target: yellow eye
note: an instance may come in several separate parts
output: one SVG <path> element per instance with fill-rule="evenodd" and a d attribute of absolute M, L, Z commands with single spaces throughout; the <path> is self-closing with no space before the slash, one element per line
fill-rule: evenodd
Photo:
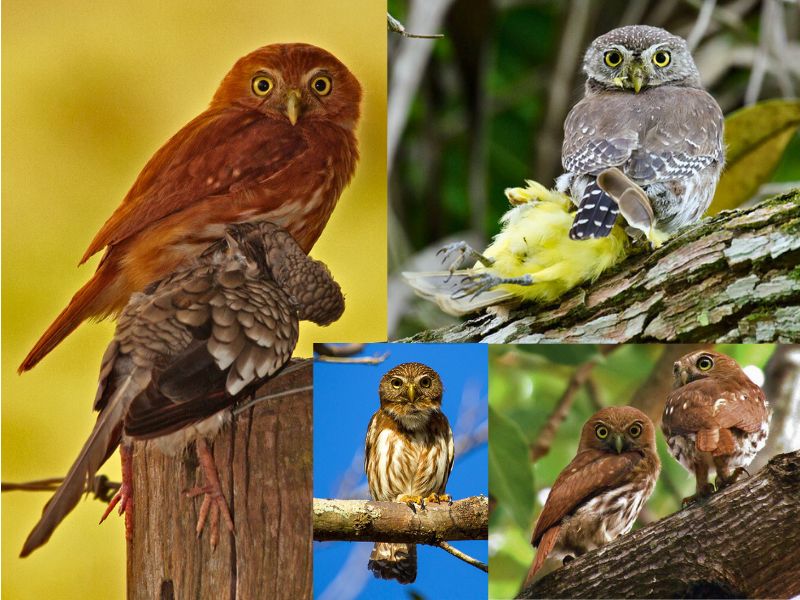
<path fill-rule="evenodd" d="M 403 382 L 400 378 L 394 377 L 396 378 L 392 378 L 390 383 L 393 388 L 398 389 L 403 386 Z"/>
<path fill-rule="evenodd" d="M 596 436 L 600 439 L 604 439 L 608 437 L 609 433 L 608 428 L 602 425 L 598 425 L 595 430 L 596 434 Z"/>
<path fill-rule="evenodd" d="M 331 93 L 332 87 L 332 82 L 330 77 L 324 76 L 316 76 L 311 82 L 311 88 L 317 95 L 322 96 L 326 96 Z"/>
<path fill-rule="evenodd" d="M 610 50 L 605 53 L 604 58 L 605 63 L 610 67 L 614 68 L 620 65 L 623 59 L 622 54 L 618 51 L 614 50 Z"/>
<path fill-rule="evenodd" d="M 700 357 L 697 361 L 696 366 L 702 371 L 708 371 L 713 367 L 714 363 L 711 357 L 705 355 Z"/>
<path fill-rule="evenodd" d="M 253 79 L 252 84 L 252 89 L 255 94 L 262 97 L 265 96 L 271 92 L 274 86 L 273 82 L 270 78 L 263 76 L 258 76 Z"/>
<path fill-rule="evenodd" d="M 419 383 L 420 383 L 421 387 L 425 388 L 429 388 L 431 385 L 431 378 L 427 376 L 425 376 L 420 379 Z"/>
<path fill-rule="evenodd" d="M 661 68 L 666 67 L 670 63 L 671 57 L 670 53 L 668 51 L 660 50 L 655 53 L 652 58 L 652 62 L 657 66 Z"/>
<path fill-rule="evenodd" d="M 636 423 L 629 428 L 629 434 L 633 437 L 635 438 L 640 436 L 642 432 L 642 428 L 640 424 Z"/>

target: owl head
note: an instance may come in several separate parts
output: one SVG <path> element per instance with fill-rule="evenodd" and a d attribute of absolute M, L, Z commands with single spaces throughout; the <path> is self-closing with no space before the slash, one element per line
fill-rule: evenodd
<path fill-rule="evenodd" d="M 413 430 L 424 426 L 433 412 L 440 410 L 442 401 L 443 385 L 437 372 L 426 365 L 420 363 L 412 362 L 398 365 L 386 373 L 382 378 L 379 385 L 379 394 L 382 410 L 401 423 L 407 429 Z"/>
<path fill-rule="evenodd" d="M 324 119 L 347 129 L 355 129 L 360 115 L 361 88 L 357 80 L 344 64 L 327 51 L 309 44 L 275 44 L 262 47 L 239 59 L 224 79 L 211 103 L 211 108 L 235 106 L 258 111 L 273 118 L 286 120 L 293 126 L 297 124 L 311 125 Z"/>
<path fill-rule="evenodd" d="M 583 426 L 578 452 L 593 449 L 620 454 L 624 452 L 656 452 L 654 425 L 648 416 L 636 408 L 627 406 L 615 406 L 602 409 L 596 413 Z"/>
<path fill-rule="evenodd" d="M 676 389 L 685 385 L 690 382 L 711 377 L 742 376 L 747 377 L 735 360 L 728 356 L 707 350 L 701 350 L 685 355 L 673 364 L 673 388 Z"/>
<path fill-rule="evenodd" d="M 685 40 L 660 28 L 641 25 L 632 25 L 615 29 L 595 39 L 589 47 L 584 57 L 583 68 L 588 77 L 587 86 L 597 86 L 607 89 L 619 89 L 636 93 L 648 88 L 666 85 L 701 87 L 700 76 Z"/>

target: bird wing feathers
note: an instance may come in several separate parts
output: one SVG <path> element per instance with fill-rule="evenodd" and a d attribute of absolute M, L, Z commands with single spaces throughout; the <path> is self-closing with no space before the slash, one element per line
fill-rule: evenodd
<path fill-rule="evenodd" d="M 623 92 L 606 92 L 588 95 L 572 109 L 565 122 L 565 137 L 562 152 L 562 161 L 565 169 L 571 173 L 596 175 L 605 168 L 618 167 L 639 184 L 688 178 L 709 165 L 723 160 L 723 116 L 717 104 L 708 93 L 700 89 L 661 86 L 638 94 Z M 676 101 L 676 90 L 680 90 L 680 100 Z"/>
<path fill-rule="evenodd" d="M 620 454 L 612 454 L 598 450 L 585 450 L 577 455 L 558 476 L 549 494 L 543 510 L 539 517 L 531 540 L 533 545 L 537 546 L 546 532 L 552 527 L 559 524 L 564 517 L 572 513 L 579 505 L 606 489 L 612 487 L 642 460 L 641 454 L 632 451 Z"/>
<path fill-rule="evenodd" d="M 161 219 L 196 203 L 235 193 L 242 193 L 251 188 L 268 186 L 269 179 L 286 168 L 308 148 L 300 132 L 288 123 L 268 118 L 254 111 L 246 119 L 240 109 L 228 108 L 207 111 L 195 118 L 169 140 L 148 162 L 122 203 L 103 226 L 92 241 L 82 259 L 82 263 L 106 246 L 116 244 L 141 231 Z M 281 199 L 275 198 L 276 206 Z"/>

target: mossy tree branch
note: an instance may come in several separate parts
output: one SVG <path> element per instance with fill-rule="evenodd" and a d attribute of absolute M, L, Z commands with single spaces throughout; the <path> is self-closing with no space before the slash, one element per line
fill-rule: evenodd
<path fill-rule="evenodd" d="M 519 598 L 790 598 L 800 594 L 800 451 L 776 456 L 756 475 L 715 494 L 705 502 L 698 503 L 576 559 L 523 590 Z"/>
<path fill-rule="evenodd" d="M 558 304 L 545 306 L 531 304 L 508 311 L 491 312 L 452 327 L 419 333 L 406 341 L 445 342 L 532 343 L 552 342 L 611 343 L 636 342 L 750 342 L 791 341 L 800 338 L 800 189 L 774 198 L 751 208 L 724 212 L 690 227 L 655 251 L 637 250 L 627 260 L 592 284 L 587 284 L 568 293 Z"/>

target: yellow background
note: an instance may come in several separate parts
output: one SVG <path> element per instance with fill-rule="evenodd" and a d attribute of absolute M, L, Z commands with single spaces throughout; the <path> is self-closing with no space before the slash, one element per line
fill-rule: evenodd
<path fill-rule="evenodd" d="M 96 231 L 116 207 L 151 154 L 177 130 L 204 109 L 222 77 L 239 57 L 266 43 L 304 41 L 324 47 L 341 59 L 361 81 L 365 94 L 359 138 L 363 155 L 354 181 L 346 191 L 312 256 L 325 260 L 347 296 L 345 317 L 327 329 L 304 328 L 298 354 L 309 355 L 312 341 L 364 341 L 386 339 L 386 167 L 385 163 L 386 71 L 385 4 L 371 0 L 280 2 L 143 1 L 126 3 L 71 1 L 50 2 L 15 0 L 2 2 L 2 344 L 2 480 L 21 481 L 64 475 L 91 428 L 94 418 L 91 410 L 100 359 L 114 328 L 111 323 L 83 325 L 32 372 L 18 377 L 14 370 L 44 329 L 90 275 L 98 258 L 80 269 L 75 266 Z M 24 561 L 16 556 L 50 494 L 13 492 L 2 495 L 2 591 L 5 598 L 122 598 L 126 587 L 122 520 L 116 517 L 97 527 L 104 506 L 95 501 L 84 501 L 60 526 L 49 543 Z M 103 470 L 118 480 L 118 457 L 114 457 Z"/>

